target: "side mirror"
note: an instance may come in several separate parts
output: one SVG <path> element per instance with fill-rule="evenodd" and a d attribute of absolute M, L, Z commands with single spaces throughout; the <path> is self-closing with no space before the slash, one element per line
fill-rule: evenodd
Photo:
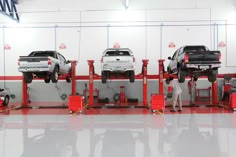
<path fill-rule="evenodd" d="M 67 59 L 66 64 L 72 63 L 68 60 Z"/>
<path fill-rule="evenodd" d="M 168 57 L 168 60 L 171 60 L 171 57 Z"/>

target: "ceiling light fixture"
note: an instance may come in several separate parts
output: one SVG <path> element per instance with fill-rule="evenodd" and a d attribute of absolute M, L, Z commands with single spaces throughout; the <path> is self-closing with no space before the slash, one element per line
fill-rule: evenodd
<path fill-rule="evenodd" d="M 128 9 L 129 5 L 129 0 L 126 0 L 125 3 L 125 9 Z"/>

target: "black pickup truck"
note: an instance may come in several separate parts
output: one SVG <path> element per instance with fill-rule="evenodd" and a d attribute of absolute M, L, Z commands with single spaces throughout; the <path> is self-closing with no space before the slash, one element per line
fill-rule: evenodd
<path fill-rule="evenodd" d="M 173 56 L 168 58 L 170 61 L 167 70 L 169 74 L 177 74 L 178 76 L 178 80 L 181 84 L 185 81 L 185 77 L 188 76 L 193 77 L 195 81 L 197 80 L 199 76 L 207 76 L 210 83 L 216 81 L 217 76 L 218 72 L 218 69 L 221 65 L 221 55 L 220 51 L 210 51 L 206 46 L 200 45 L 187 45 L 189 46 L 184 46 L 177 49 Z"/>

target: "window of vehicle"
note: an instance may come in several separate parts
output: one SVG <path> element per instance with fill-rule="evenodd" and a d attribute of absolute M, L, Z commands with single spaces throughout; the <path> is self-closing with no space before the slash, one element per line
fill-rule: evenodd
<path fill-rule="evenodd" d="M 199 52 L 200 51 L 206 51 L 206 50 L 205 46 L 186 46 L 184 49 L 184 51 L 194 51 L 192 52 L 197 51 Z"/>
<path fill-rule="evenodd" d="M 65 57 L 60 54 L 58 54 L 60 60 L 64 62 L 66 62 L 66 61 Z"/>
<path fill-rule="evenodd" d="M 29 56 L 44 57 L 48 57 L 48 56 L 56 58 L 54 55 L 54 53 L 50 52 L 36 51 L 31 53 L 30 52 Z"/>
<path fill-rule="evenodd" d="M 129 51 L 107 51 L 105 55 L 106 56 L 130 56 L 130 55 Z"/>
<path fill-rule="evenodd" d="M 177 56 L 179 50 L 180 49 L 176 50 L 172 57 L 172 60 L 174 60 Z"/>

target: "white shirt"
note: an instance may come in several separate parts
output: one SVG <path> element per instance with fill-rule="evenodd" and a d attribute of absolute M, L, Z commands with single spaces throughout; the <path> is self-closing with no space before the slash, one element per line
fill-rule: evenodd
<path fill-rule="evenodd" d="M 173 80 L 171 81 L 170 82 L 170 86 L 172 86 L 173 94 L 181 94 L 182 92 L 182 90 L 179 85 L 178 81 L 174 80 Z"/>

